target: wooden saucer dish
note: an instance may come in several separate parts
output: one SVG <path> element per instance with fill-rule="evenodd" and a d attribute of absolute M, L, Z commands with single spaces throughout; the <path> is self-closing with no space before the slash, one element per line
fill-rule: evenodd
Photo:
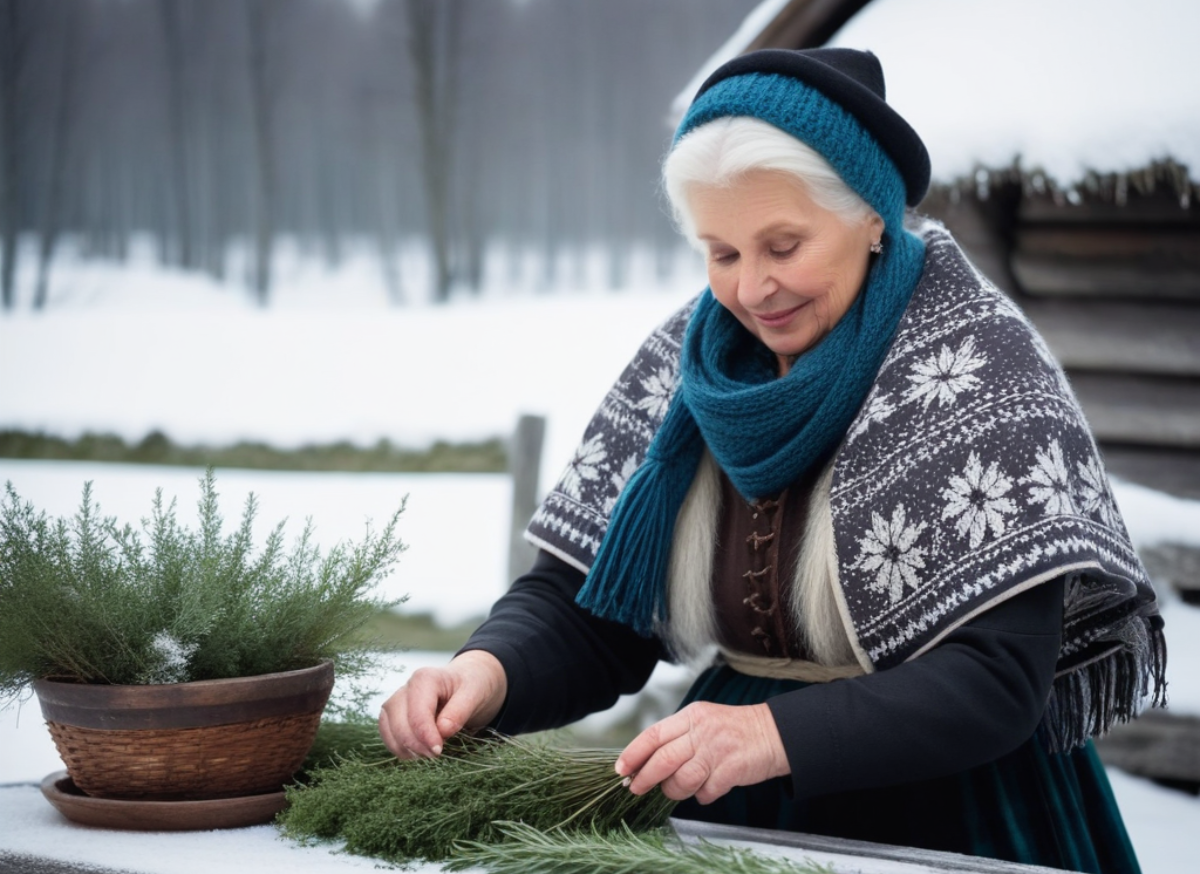
<path fill-rule="evenodd" d="M 184 801 L 152 801 L 122 800 L 90 797 L 77 788 L 66 770 L 50 773 L 41 783 L 42 794 L 64 816 L 76 823 L 103 828 L 148 831 L 176 831 L 226 829 L 268 823 L 287 805 L 284 791 L 230 798 Z"/>

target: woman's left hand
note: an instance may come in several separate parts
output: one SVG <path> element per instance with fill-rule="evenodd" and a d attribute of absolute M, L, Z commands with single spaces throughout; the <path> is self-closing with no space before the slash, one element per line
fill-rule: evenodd
<path fill-rule="evenodd" d="M 791 772 L 774 718 L 766 704 L 734 706 L 703 702 L 695 702 L 644 730 L 623 751 L 616 764 L 617 773 L 630 779 L 629 789 L 640 796 L 660 784 L 664 795 L 676 801 L 694 796 L 700 804 L 709 804 L 736 786 L 754 784 Z"/>

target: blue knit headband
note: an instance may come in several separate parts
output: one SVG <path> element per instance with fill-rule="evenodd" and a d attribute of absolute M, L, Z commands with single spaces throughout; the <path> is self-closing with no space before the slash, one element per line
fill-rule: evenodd
<path fill-rule="evenodd" d="M 823 156 L 849 187 L 882 216 L 889 230 L 898 230 L 902 223 L 906 192 L 904 180 L 894 162 L 854 115 L 816 89 L 793 77 L 777 74 L 750 73 L 721 80 L 696 98 L 676 131 L 674 143 L 703 124 L 724 117 L 751 117 L 766 122 L 795 137 Z"/>

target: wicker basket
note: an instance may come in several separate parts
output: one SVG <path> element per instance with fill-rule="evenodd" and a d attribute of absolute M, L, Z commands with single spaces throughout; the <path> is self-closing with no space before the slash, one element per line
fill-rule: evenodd
<path fill-rule="evenodd" d="M 133 800 L 195 800 L 237 797 L 278 791 L 301 765 L 313 741 L 322 712 L 333 685 L 333 664 L 324 662 L 312 668 L 253 677 L 164 685 L 84 685 L 41 680 L 33 684 L 44 716 L 71 778 L 79 789 L 92 797 Z"/>

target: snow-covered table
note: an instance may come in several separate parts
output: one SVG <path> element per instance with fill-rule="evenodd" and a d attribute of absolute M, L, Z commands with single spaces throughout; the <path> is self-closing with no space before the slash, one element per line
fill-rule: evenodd
<path fill-rule="evenodd" d="M 137 832 L 108 830 L 78 825 L 64 818 L 42 797 L 37 784 L 0 785 L 0 872 L 34 870 L 35 862 L 50 863 L 47 870 L 133 874 L 196 874 L 218 871 L 287 872 L 291 874 L 322 874 L 354 870 L 378 870 L 378 860 L 348 855 L 327 846 L 303 847 L 283 838 L 272 825 L 204 832 Z M 953 872 L 976 874 L 1049 874 L 1050 870 L 955 855 L 803 835 L 675 821 L 676 829 L 687 839 L 700 838 L 749 847 L 759 852 L 831 866 L 834 871 L 861 874 L 927 874 Z M 418 872 L 439 872 L 440 866 L 426 864 L 412 869 Z"/>

